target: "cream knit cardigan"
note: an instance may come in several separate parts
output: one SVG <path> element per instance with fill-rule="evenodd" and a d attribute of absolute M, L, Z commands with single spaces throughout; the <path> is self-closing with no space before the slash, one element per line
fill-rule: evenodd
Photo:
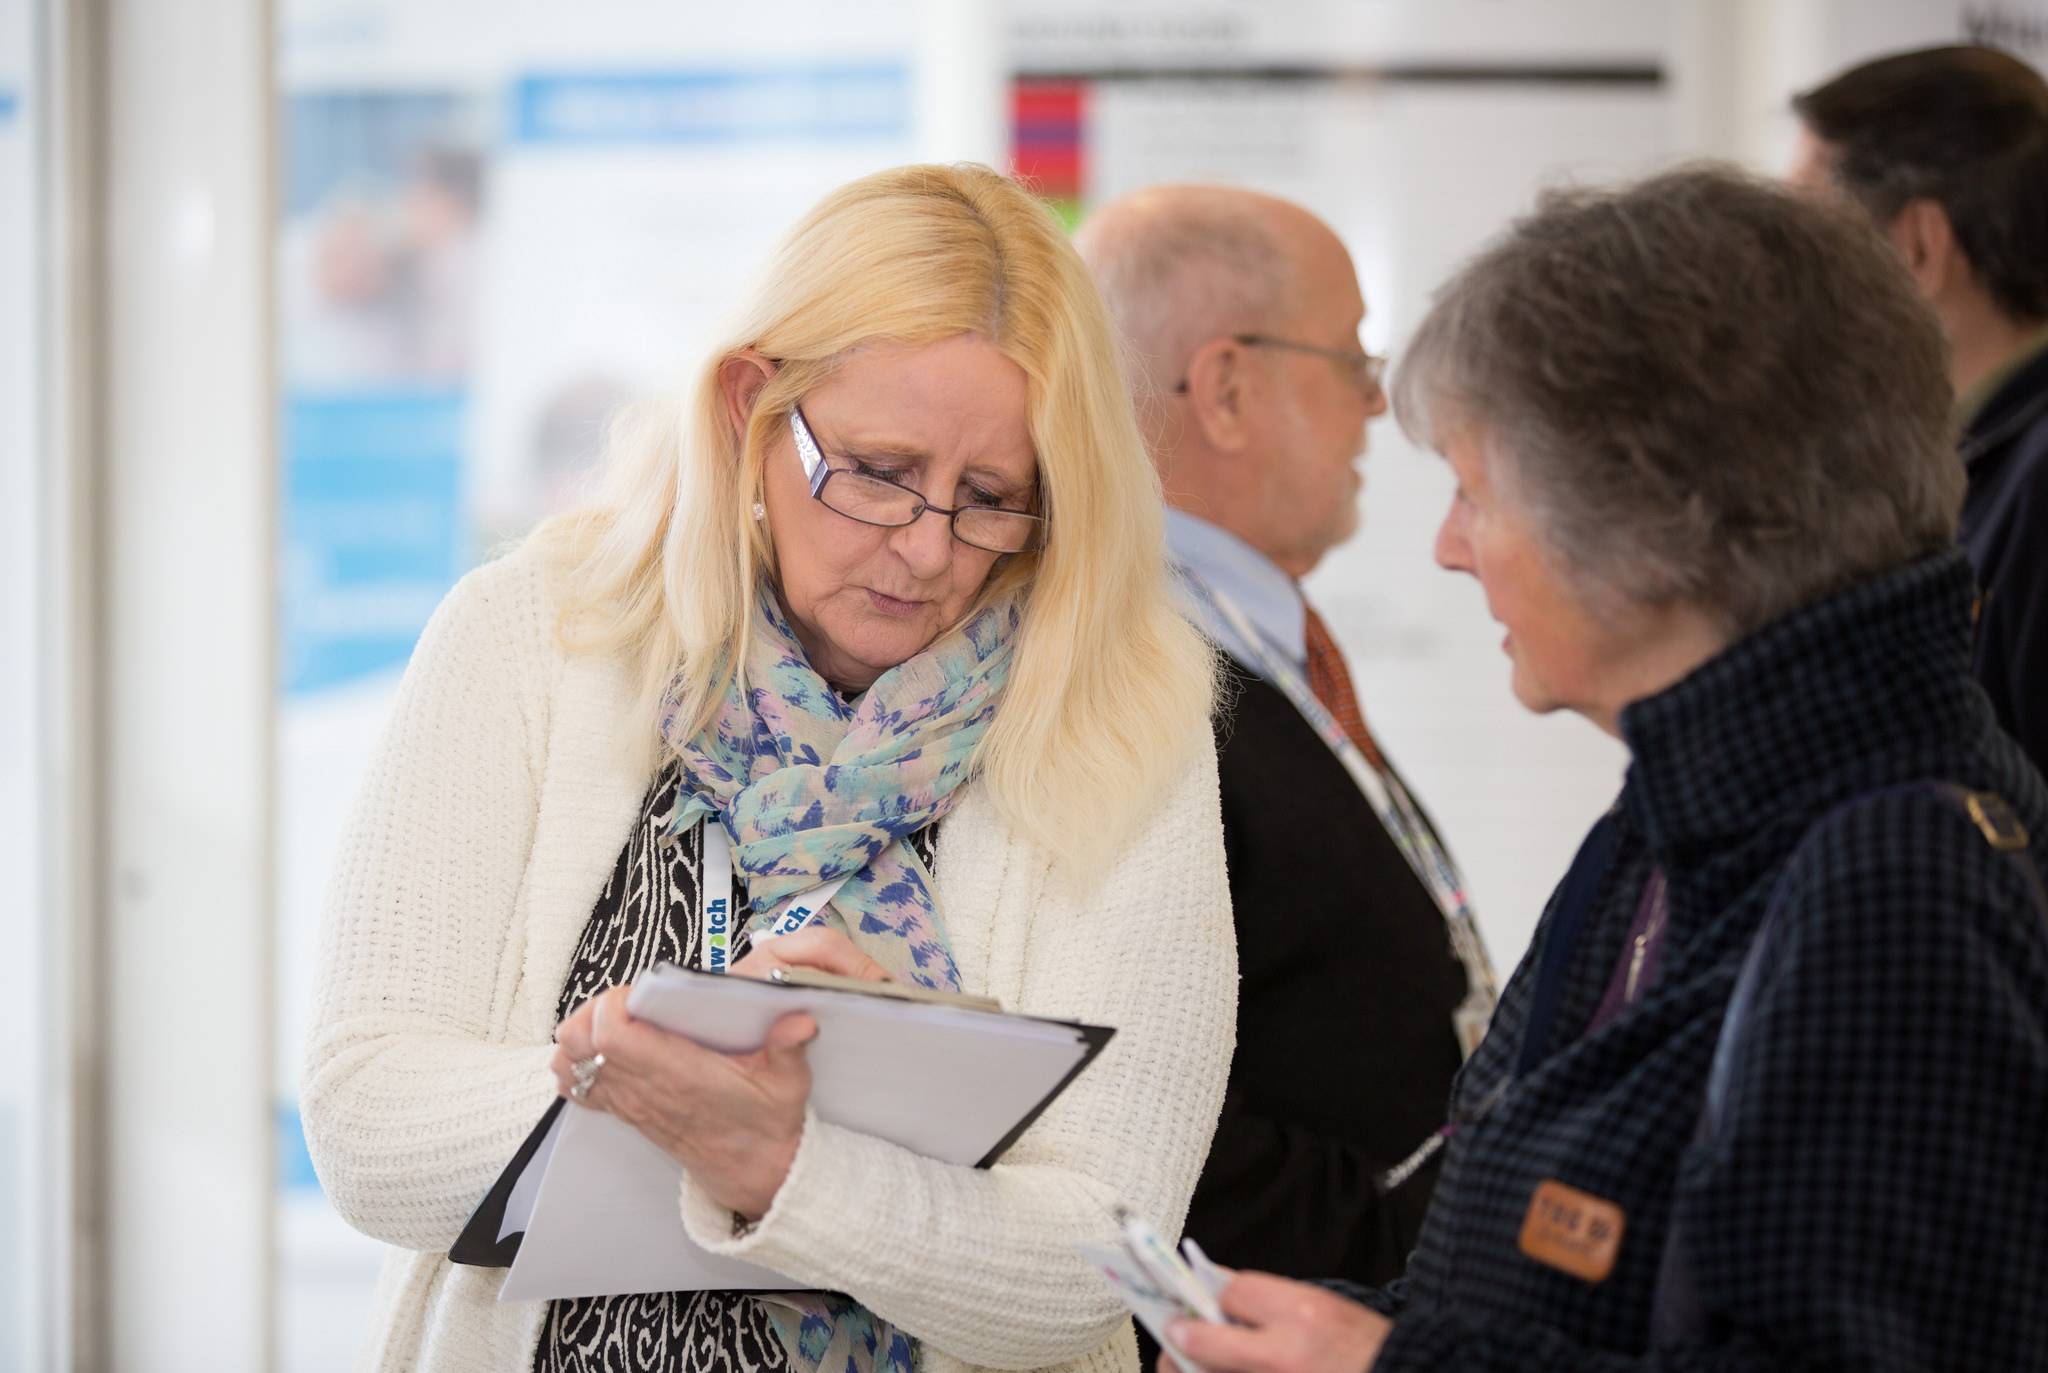
<path fill-rule="evenodd" d="M 560 648 L 544 563 L 525 551 L 473 572 L 450 594 L 423 636 L 344 832 L 327 900 L 302 1101 L 308 1145 L 328 1197 L 351 1225 L 388 1244 L 358 1369 L 527 1373 L 544 1319 L 545 1302 L 497 1303 L 502 1270 L 450 1265 L 444 1251 L 555 1092 L 549 1062 L 557 1001 L 580 935 L 651 782 L 624 661 Z M 1236 964 L 1213 750 L 1202 746 L 1166 799 L 1101 878 L 1083 887 L 1002 823 L 981 787 L 971 784 L 941 830 L 937 889 L 966 989 L 999 996 L 1008 1008 L 1117 1026 L 1112 1045 L 991 1170 L 948 1166 L 810 1117 L 790 1173 L 758 1229 L 736 1241 L 726 1213 L 686 1182 L 677 1220 L 705 1248 L 759 1262 L 817 1288 L 845 1291 L 919 1340 L 930 1373 L 989 1368 L 1131 1373 L 1136 1348 L 1124 1307 L 1074 1253 L 1075 1241 L 1110 1242 L 1119 1200 L 1171 1231 L 1181 1223 L 1219 1111 L 1233 1042 Z"/>

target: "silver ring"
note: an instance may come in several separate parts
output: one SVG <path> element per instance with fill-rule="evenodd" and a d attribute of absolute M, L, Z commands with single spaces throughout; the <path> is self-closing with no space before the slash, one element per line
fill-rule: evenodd
<path fill-rule="evenodd" d="M 605 1057 L 601 1052 L 590 1058 L 571 1062 L 571 1070 L 574 1080 L 568 1094 L 579 1103 L 585 1101 L 590 1091 L 597 1081 L 600 1072 L 605 1063 Z"/>

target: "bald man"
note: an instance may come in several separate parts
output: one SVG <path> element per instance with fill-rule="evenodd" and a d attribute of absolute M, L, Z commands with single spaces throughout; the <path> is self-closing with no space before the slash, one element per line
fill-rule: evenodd
<path fill-rule="evenodd" d="M 1429 825 L 1367 729 L 1340 653 L 1298 585 L 1327 552 L 1356 532 L 1366 422 L 1387 410 L 1380 365 L 1358 343 L 1365 307 L 1348 252 L 1327 226 L 1297 205 L 1242 190 L 1161 186 L 1114 201 L 1084 225 L 1077 242 L 1131 347 L 1134 400 L 1168 500 L 1167 531 L 1189 612 L 1225 651 L 1228 680 L 1217 724 L 1224 824 L 1241 965 L 1237 1045 L 1224 1112 L 1185 1227 L 1219 1263 L 1302 1277 L 1340 1276 L 1375 1286 L 1400 1275 L 1432 1189 L 1452 1077 L 1482 1030 L 1495 990 L 1455 873 Z"/>

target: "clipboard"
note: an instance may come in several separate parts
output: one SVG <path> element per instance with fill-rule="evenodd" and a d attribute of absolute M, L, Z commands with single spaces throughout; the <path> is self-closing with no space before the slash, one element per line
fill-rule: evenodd
<path fill-rule="evenodd" d="M 808 977 L 771 982 L 658 966 L 637 977 L 628 1005 L 633 1014 L 725 1053 L 756 1049 L 775 1018 L 804 1009 L 819 1018 L 820 1038 L 813 1042 L 813 1105 L 822 1120 L 869 1132 L 946 1161 L 986 1168 L 994 1164 L 1106 1047 L 1115 1033 L 1110 1027 L 1004 1013 L 953 998 L 902 998 L 899 988 Z M 556 1245 L 585 1209 L 631 1228 L 657 1215 L 661 1244 L 675 1244 L 681 1233 L 674 1207 L 682 1169 L 613 1117 L 576 1108 L 559 1098 L 548 1107 L 471 1215 L 448 1255 L 454 1263 L 533 1270 L 540 1260 L 517 1264 L 529 1229 Z M 706 1278 L 734 1291 L 787 1285 L 769 1271 L 703 1255 Z M 924 1055 L 900 1068 L 858 1057 L 864 1053 Z M 667 1271 L 694 1274 L 698 1269 L 671 1253 Z M 570 1161 L 553 1173 L 558 1143 Z M 673 1284 L 635 1290 L 676 1290 Z"/>

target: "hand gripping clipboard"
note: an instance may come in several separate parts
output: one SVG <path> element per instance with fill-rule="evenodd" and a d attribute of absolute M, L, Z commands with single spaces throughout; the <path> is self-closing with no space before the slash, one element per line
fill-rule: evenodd
<path fill-rule="evenodd" d="M 801 1009 L 817 1017 L 821 1031 L 811 1047 L 814 1109 L 822 1120 L 880 1137 L 940 1160 L 989 1168 L 1095 1058 L 1115 1034 L 1111 1028 L 1000 1013 L 943 1000 L 908 999 L 886 984 L 848 986 L 834 978 L 774 983 L 660 966 L 639 976 L 627 1005 L 634 1015 L 726 1053 L 757 1049 L 774 1020 Z M 687 1289 L 689 1281 L 741 1289 L 786 1285 L 777 1274 L 706 1255 L 696 1264 L 675 1246 L 687 1246 L 676 1212 L 682 1170 L 616 1119 L 555 1100 L 471 1215 L 448 1256 L 456 1263 L 513 1268 L 505 1299 Z M 586 1228 L 605 1228 L 607 1274 L 577 1278 L 571 1256 L 584 1243 Z M 644 1226 L 645 1262 L 619 1258 Z M 603 1281 L 604 1293 L 551 1289 Z M 544 1251 L 519 1261 L 523 1246 L 531 1241 Z"/>

